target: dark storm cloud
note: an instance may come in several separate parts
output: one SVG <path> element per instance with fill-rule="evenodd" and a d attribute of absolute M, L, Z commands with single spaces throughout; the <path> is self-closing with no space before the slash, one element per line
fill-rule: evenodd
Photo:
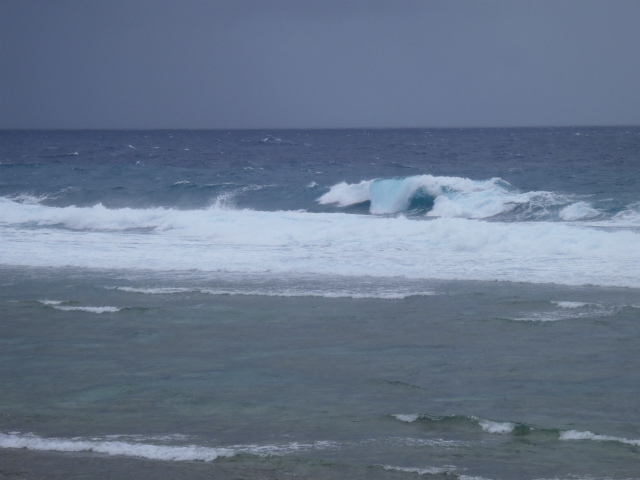
<path fill-rule="evenodd" d="M 519 1 L 418 1 L 298 0 L 168 1 L 164 0 L 102 1 L 5 1 L 0 4 L 0 127 L 120 128 L 339 127 L 630 124 L 640 124 L 640 54 L 640 1 L 543 0 Z"/>

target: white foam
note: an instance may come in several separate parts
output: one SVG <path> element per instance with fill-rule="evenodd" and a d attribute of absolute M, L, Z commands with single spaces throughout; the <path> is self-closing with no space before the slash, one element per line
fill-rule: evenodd
<path fill-rule="evenodd" d="M 331 187 L 329 191 L 320 197 L 317 201 L 321 204 L 336 204 L 341 207 L 353 205 L 365 202 L 370 200 L 370 195 L 369 191 L 372 181 L 363 181 L 357 184 L 347 184 L 346 182 L 342 182 Z"/>
<path fill-rule="evenodd" d="M 415 421 L 419 418 L 419 414 L 393 414 L 392 416 L 401 421 L 410 423 Z"/>
<path fill-rule="evenodd" d="M 624 211 L 620 212 L 614 216 L 610 223 L 614 225 L 623 226 L 640 226 L 640 202 L 636 202 L 628 206 Z"/>
<path fill-rule="evenodd" d="M 53 306 L 53 308 L 58 310 L 65 311 L 80 311 L 94 313 L 98 314 L 105 313 L 113 313 L 117 312 L 121 310 L 121 308 L 109 306 L 97 307 L 68 306 Z"/>
<path fill-rule="evenodd" d="M 132 441 L 126 441 L 112 440 L 116 437 L 92 438 L 45 438 L 29 433 L 10 432 L 6 434 L 0 432 L 0 448 L 24 448 L 29 450 L 71 452 L 92 452 L 120 456 L 140 457 L 154 460 L 173 461 L 212 461 L 220 457 L 230 457 L 240 453 L 245 453 L 263 457 L 285 455 L 305 450 L 335 448 L 336 444 L 332 442 L 322 441 L 310 443 L 303 443 L 295 442 L 286 444 L 266 445 L 237 445 L 226 447 L 208 447 L 196 445 L 162 445 Z M 142 441 L 154 439 L 149 437 L 139 437 Z M 128 436 L 129 440 L 133 440 L 138 436 Z M 167 439 L 171 439 L 175 436 L 168 436 Z"/>
<path fill-rule="evenodd" d="M 159 294 L 171 294 L 189 292 L 193 290 L 186 288 L 163 287 L 153 288 L 145 288 L 123 287 L 119 286 L 117 287 L 111 287 L 116 290 L 119 290 L 131 293 L 135 293 L 152 294 L 152 295 Z"/>
<path fill-rule="evenodd" d="M 512 423 L 508 422 L 498 422 L 482 419 L 478 419 L 478 423 L 483 431 L 490 433 L 499 434 L 506 434 L 511 433 L 514 429 L 516 425 Z"/>
<path fill-rule="evenodd" d="M 45 305 L 51 306 L 60 305 L 64 302 L 60 301 L 54 300 L 40 300 L 39 302 Z"/>
<path fill-rule="evenodd" d="M 616 311 L 615 307 L 579 302 L 562 301 L 560 302 L 552 302 L 562 309 L 561 311 L 542 312 L 530 313 L 523 317 L 513 318 L 513 320 L 519 321 L 542 322 L 552 322 L 579 318 L 613 315 Z M 586 309 L 583 307 L 591 307 Z"/>
<path fill-rule="evenodd" d="M 9 434 L 0 433 L 0 448 L 24 448 L 29 450 L 69 452 L 81 452 L 85 451 L 113 455 L 139 457 L 156 460 L 175 461 L 212 461 L 219 457 L 228 457 L 234 455 L 238 452 L 230 448 L 211 448 L 192 445 L 186 446 L 173 446 L 126 442 L 110 440 L 50 438 L 45 438 L 30 434 L 9 433 Z"/>
<path fill-rule="evenodd" d="M 89 439 L 95 441 L 122 439 L 134 441 L 136 442 L 155 441 L 169 442 L 170 441 L 185 441 L 189 439 L 188 435 L 180 434 L 154 435 L 126 434 L 116 434 L 114 435 L 109 435 L 102 437 L 93 437 Z"/>
<path fill-rule="evenodd" d="M 108 209 L 103 206 L 63 208 L 23 204 L 0 197 L 0 264 L 41 267 L 70 267 L 171 271 L 235 272 L 239 274 L 314 275 L 454 280 L 495 280 L 566 284 L 640 287 L 640 271 L 636 266 L 640 253 L 640 232 L 630 230 L 595 228 L 564 222 L 503 223 L 457 218 L 422 220 L 337 213 L 269 212 L 217 208 L 183 211 L 162 208 L 142 209 Z"/>
<path fill-rule="evenodd" d="M 32 195 L 24 193 L 16 195 L 10 197 L 12 201 L 18 202 L 23 204 L 34 205 L 38 204 L 50 198 L 56 198 L 56 197 L 48 194 L 40 195 Z"/>
<path fill-rule="evenodd" d="M 526 316 L 513 318 L 511 319 L 515 321 L 528 322 L 555 322 L 565 320 L 569 318 L 577 318 L 574 316 L 563 314 L 565 315 L 552 312 L 545 312 L 543 313 L 535 313 L 529 314 Z"/>
<path fill-rule="evenodd" d="M 563 220 L 568 221 L 573 221 L 586 219 L 591 218 L 598 216 L 600 212 L 592 207 L 592 205 L 586 202 L 577 202 L 575 203 L 563 208 L 559 213 L 559 217 Z"/>
<path fill-rule="evenodd" d="M 413 296 L 428 296 L 437 294 L 427 290 L 401 290 L 390 288 L 380 288 L 372 290 L 362 290 L 358 291 L 346 289 L 339 290 L 306 288 L 302 285 L 296 288 L 288 287 L 266 286 L 262 288 L 249 287 L 245 285 L 238 285 L 233 287 L 213 289 L 209 288 L 158 287 L 154 288 L 118 287 L 106 287 L 113 289 L 129 292 L 155 295 L 164 294 L 191 293 L 198 293 L 212 295 L 250 295 L 274 297 L 311 297 L 363 299 L 372 298 L 394 300 L 398 300 Z"/>
<path fill-rule="evenodd" d="M 580 440 L 603 441 L 610 441 L 635 446 L 640 446 L 640 439 L 630 439 L 606 435 L 595 434 L 595 433 L 588 431 L 581 431 L 572 430 L 568 431 L 564 431 L 560 433 L 560 440 Z"/>
<path fill-rule="evenodd" d="M 103 313 L 113 313 L 117 312 L 122 309 L 118 307 L 106 306 L 95 307 L 87 306 L 80 306 L 64 305 L 65 302 L 60 301 L 48 300 L 40 300 L 39 302 L 45 305 L 50 306 L 56 310 L 67 311 L 80 311 L 100 314 Z"/>
<path fill-rule="evenodd" d="M 555 301 L 551 303 L 553 303 L 557 305 L 561 308 L 573 309 L 578 308 L 584 307 L 590 305 L 587 303 L 582 302 L 566 301 Z"/>
<path fill-rule="evenodd" d="M 452 466 L 438 467 L 404 467 L 387 465 L 383 465 L 383 469 L 390 471 L 396 471 L 408 473 L 415 473 L 419 475 L 424 475 L 429 474 L 431 475 L 452 473 L 456 468 Z"/>

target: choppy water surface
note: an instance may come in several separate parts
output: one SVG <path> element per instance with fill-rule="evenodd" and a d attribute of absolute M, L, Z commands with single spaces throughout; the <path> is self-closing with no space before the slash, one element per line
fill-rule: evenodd
<path fill-rule="evenodd" d="M 617 479 L 639 478 L 640 458 L 638 322 L 640 318 L 640 181 L 638 128 L 555 129 L 314 131 L 0 132 L 0 379 L 0 458 L 7 474 L 50 471 L 53 464 L 69 475 L 153 476 L 163 464 L 183 478 L 276 478 L 293 474 L 304 478 Z"/>

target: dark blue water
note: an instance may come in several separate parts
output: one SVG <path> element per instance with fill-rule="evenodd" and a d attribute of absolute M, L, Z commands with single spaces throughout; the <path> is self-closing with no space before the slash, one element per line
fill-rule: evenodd
<path fill-rule="evenodd" d="M 127 131 L 0 132 L 0 434 L 0 476 L 135 478 L 276 478 L 607 479 L 640 478 L 640 455 L 638 322 L 640 318 L 640 178 L 640 128 L 598 128 L 445 130 Z"/>
<path fill-rule="evenodd" d="M 103 204 L 109 207 L 134 206 L 144 207 L 157 206 L 192 208 L 207 206 L 219 193 L 251 186 L 272 186 L 268 192 L 244 191 L 238 198 L 239 206 L 263 210 L 290 209 L 327 210 L 316 203 L 316 193 L 305 189 L 312 181 L 325 188 L 341 182 L 353 183 L 376 178 L 406 177 L 425 174 L 483 179 L 500 177 L 522 191 L 546 191 L 595 197 L 599 200 L 614 197 L 613 211 L 638 201 L 638 145 L 640 133 L 637 128 L 600 128 L 390 130 L 188 131 L 47 131 L 1 131 L 2 184 L 0 192 L 3 196 L 30 193 L 36 196 L 51 196 L 45 203 L 58 206 Z"/>

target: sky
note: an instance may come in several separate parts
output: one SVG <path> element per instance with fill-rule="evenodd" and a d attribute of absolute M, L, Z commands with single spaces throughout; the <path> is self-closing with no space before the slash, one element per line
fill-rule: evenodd
<path fill-rule="evenodd" d="M 604 125 L 640 125 L 640 0 L 52 0 L 0 0 L 0 128 L 352 128 Z"/>

